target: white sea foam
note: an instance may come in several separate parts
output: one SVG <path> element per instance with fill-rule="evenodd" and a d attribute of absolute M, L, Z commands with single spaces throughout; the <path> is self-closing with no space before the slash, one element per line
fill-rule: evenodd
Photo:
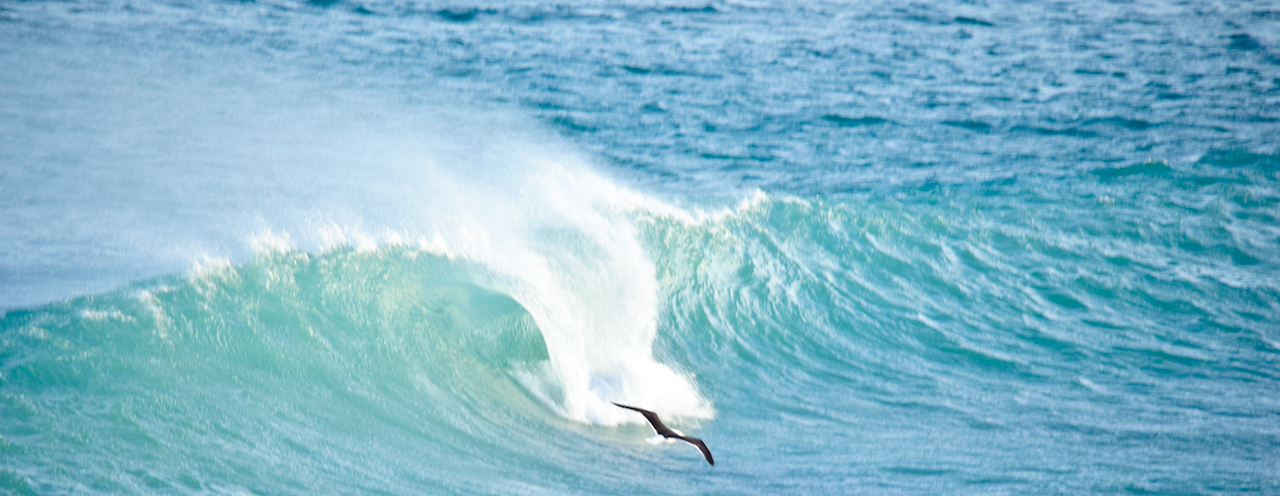
<path fill-rule="evenodd" d="M 215 257 L 207 255 L 202 255 L 193 261 L 189 274 L 193 277 L 200 277 L 224 272 L 233 268 L 234 264 L 230 259 L 223 257 Z"/>
<path fill-rule="evenodd" d="M 632 202 L 625 204 L 626 209 L 640 213 L 642 218 L 666 218 L 675 220 L 688 226 L 695 226 L 720 223 L 729 218 L 738 216 L 753 209 L 771 199 L 770 195 L 758 189 L 741 198 L 735 205 L 718 208 L 705 208 L 699 207 L 683 208 L 664 202 L 652 197 L 641 195 L 631 196 Z M 807 205 L 806 201 L 796 198 L 784 196 L 778 199 L 784 202 L 797 202 Z"/>
<path fill-rule="evenodd" d="M 1083 377 L 1078 377 L 1076 382 L 1082 386 L 1090 390 L 1098 393 L 1102 393 L 1106 392 L 1105 389 L 1099 386 L 1087 378 Z"/>
<path fill-rule="evenodd" d="M 255 253 L 286 252 L 294 248 L 290 234 L 286 231 L 281 231 L 277 232 L 268 230 L 251 235 L 248 241 L 249 245 Z"/>
<path fill-rule="evenodd" d="M 130 316 L 125 315 L 124 313 L 117 309 L 105 310 L 85 309 L 80 312 L 81 318 L 96 321 L 107 321 L 111 320 L 128 321 L 135 320 Z"/>

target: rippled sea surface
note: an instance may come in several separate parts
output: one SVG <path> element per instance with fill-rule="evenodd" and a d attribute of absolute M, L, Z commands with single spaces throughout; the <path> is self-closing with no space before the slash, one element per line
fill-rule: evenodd
<path fill-rule="evenodd" d="M 0 2 L 0 492 L 19 494 L 1227 494 L 1280 492 L 1280 5 L 1272 2 L 590 2 L 118 1 Z M 644 420 L 609 401 L 646 407 L 711 448 L 714 467 L 684 444 L 650 446 Z"/>

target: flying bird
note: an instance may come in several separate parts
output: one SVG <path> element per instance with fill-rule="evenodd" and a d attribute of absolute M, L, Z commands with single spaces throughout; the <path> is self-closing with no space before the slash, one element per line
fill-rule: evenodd
<path fill-rule="evenodd" d="M 655 445 L 664 441 L 668 443 L 678 440 L 684 441 L 691 444 L 697 448 L 712 467 L 715 464 L 711 453 L 706 445 L 702 440 L 695 438 L 686 436 L 680 431 L 666 427 L 654 412 L 635 407 L 610 402 L 619 407 L 635 411 L 640 413 L 648 420 L 655 432 L 656 435 L 646 440 Z"/>

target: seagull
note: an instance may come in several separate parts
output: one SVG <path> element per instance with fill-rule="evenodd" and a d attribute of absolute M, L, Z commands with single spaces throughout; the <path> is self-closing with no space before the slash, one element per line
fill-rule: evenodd
<path fill-rule="evenodd" d="M 647 439 L 650 444 L 658 444 L 664 441 L 670 443 L 676 440 L 681 440 L 691 444 L 697 448 L 711 465 L 714 466 L 714 461 L 711 453 L 706 445 L 702 440 L 695 438 L 686 436 L 680 431 L 666 427 L 654 412 L 635 407 L 619 404 L 615 402 L 610 402 L 621 408 L 632 410 L 640 413 L 648 420 L 655 432 L 655 436 Z"/>

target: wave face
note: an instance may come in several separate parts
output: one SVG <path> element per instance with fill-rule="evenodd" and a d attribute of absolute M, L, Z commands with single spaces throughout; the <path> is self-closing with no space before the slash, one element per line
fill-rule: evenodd
<path fill-rule="evenodd" d="M 1276 493 L 1280 378 L 1280 158 L 1275 149 L 1273 9 L 1250 5 L 992 5 L 531 3 L 476 7 L 427 3 L 274 1 L 219 3 L 73 1 L 0 5 L 0 198 L 0 492 L 19 494 L 627 494 Z M 707 441 L 717 465 L 684 444 L 649 446 L 644 421 L 609 400 L 656 409 L 670 425 Z"/>

